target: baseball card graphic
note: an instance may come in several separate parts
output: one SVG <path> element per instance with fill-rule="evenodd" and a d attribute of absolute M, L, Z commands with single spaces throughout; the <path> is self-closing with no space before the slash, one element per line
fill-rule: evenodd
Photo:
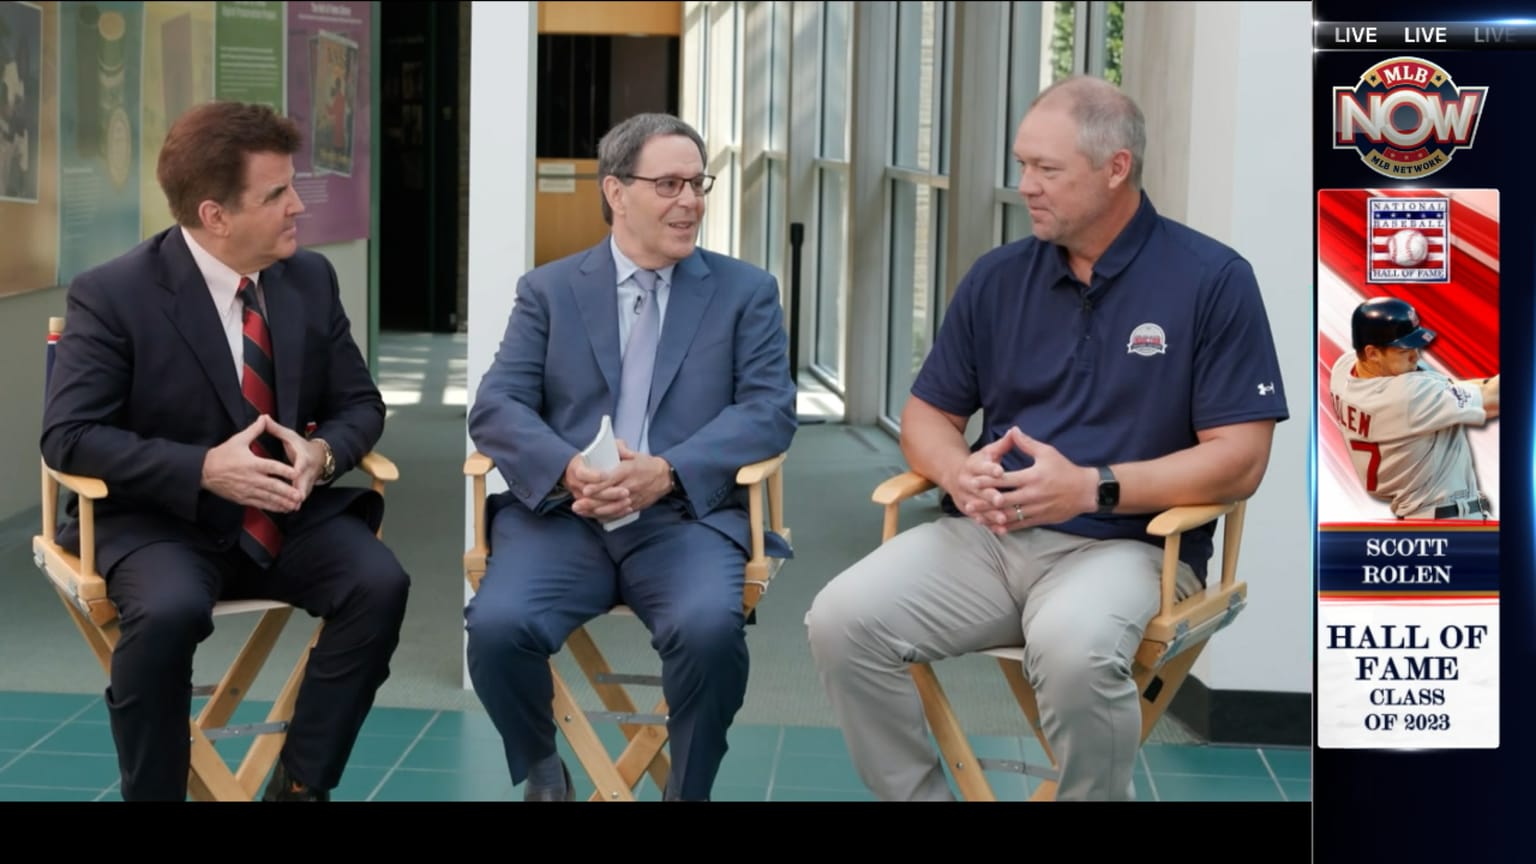
<path fill-rule="evenodd" d="M 1499 279 L 1499 199 L 1497 189 L 1345 189 L 1318 192 L 1318 400 L 1316 439 L 1318 546 L 1318 746 L 1363 748 L 1498 747 Z"/>

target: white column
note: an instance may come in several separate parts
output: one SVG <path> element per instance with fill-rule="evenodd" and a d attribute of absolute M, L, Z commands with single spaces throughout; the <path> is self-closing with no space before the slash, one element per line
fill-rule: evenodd
<path fill-rule="evenodd" d="M 1194 672 L 1211 689 L 1309 693 L 1312 688 L 1312 518 L 1310 514 L 1310 454 L 1316 398 L 1313 386 L 1313 207 L 1311 164 L 1311 4 L 1275 2 L 1220 3 L 1135 3 L 1126 5 L 1125 86 L 1148 117 L 1148 154 L 1144 184 L 1159 211 L 1232 246 L 1254 266 L 1267 310 L 1287 390 L 1290 419 L 1277 426 L 1268 471 L 1248 510 L 1237 576 L 1249 585 L 1249 607 L 1232 626 L 1215 636 Z"/>
<path fill-rule="evenodd" d="M 533 258 L 534 199 L 533 192 L 535 109 L 534 85 L 537 59 L 537 23 L 535 2 L 473 2 L 471 11 L 470 176 L 468 275 L 468 333 L 467 386 L 471 406 L 483 374 L 491 364 L 510 316 L 517 279 L 532 267 Z M 472 543 L 473 495 L 465 482 L 465 549 Z M 506 488 L 498 475 L 492 474 L 490 492 Z M 465 432 L 465 455 L 474 449 Z M 471 687 L 465 666 L 464 687 Z M 465 600 L 471 596 L 466 582 Z"/>

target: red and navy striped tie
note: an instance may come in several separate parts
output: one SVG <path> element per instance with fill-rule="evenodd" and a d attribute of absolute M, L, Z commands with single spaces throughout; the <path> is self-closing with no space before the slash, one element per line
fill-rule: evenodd
<path fill-rule="evenodd" d="M 247 278 L 241 278 L 238 295 L 243 304 L 243 355 L 244 367 L 241 384 L 244 400 L 251 410 L 250 423 L 261 415 L 275 416 L 274 371 L 269 328 L 256 298 L 255 285 Z M 260 567 L 269 567 L 281 549 L 282 541 L 281 533 L 272 515 L 256 507 L 247 507 L 243 518 L 240 546 Z M 270 435 L 261 435 L 252 441 L 251 449 L 257 456 L 282 460 L 284 455 L 280 442 Z"/>

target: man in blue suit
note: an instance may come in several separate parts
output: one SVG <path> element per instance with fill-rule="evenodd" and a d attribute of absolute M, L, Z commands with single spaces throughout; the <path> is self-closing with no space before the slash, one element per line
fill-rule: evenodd
<path fill-rule="evenodd" d="M 520 280 L 504 339 L 479 388 L 468 421 L 474 445 L 493 460 L 510 489 L 490 499 L 488 570 L 466 612 L 469 670 L 475 689 L 501 734 L 513 783 L 525 782 L 525 800 L 570 800 L 574 795 L 568 770 L 556 753 L 549 660 L 575 628 L 622 602 L 648 627 L 661 661 L 673 763 L 667 799 L 706 800 L 727 747 L 726 732 L 743 700 L 749 671 L 742 606 L 744 569 L 750 544 L 746 497 L 734 482 L 738 467 L 788 450 L 797 422 L 777 281 L 760 268 L 695 247 L 712 177 L 704 173 L 705 145 L 693 127 L 670 115 L 644 113 L 619 124 L 600 140 L 598 169 L 602 211 L 612 233 L 594 248 L 532 270 Z M 621 462 L 607 473 L 588 465 L 580 452 L 594 437 L 605 415 L 614 417 Z"/>

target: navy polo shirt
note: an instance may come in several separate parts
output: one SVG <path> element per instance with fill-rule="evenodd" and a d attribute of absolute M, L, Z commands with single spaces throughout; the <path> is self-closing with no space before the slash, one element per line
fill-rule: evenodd
<path fill-rule="evenodd" d="M 1012 426 L 1054 447 L 1077 465 L 1092 466 L 1149 460 L 1197 445 L 1196 430 L 1288 416 L 1277 356 L 1262 299 L 1251 266 L 1230 247 L 1158 214 L 1144 192 L 1135 216 L 1094 265 L 1090 284 L 1084 285 L 1070 272 L 1064 248 L 1029 237 L 992 250 L 977 261 L 958 286 L 933 347 L 913 385 L 911 394 L 945 412 L 964 417 L 983 410 L 983 431 L 973 450 L 998 439 Z M 1051 527 L 1062 532 L 1103 539 L 1134 538 L 1161 546 L 1162 539 L 1145 533 L 1152 515 L 1083 515 Z M 1179 554 L 1203 581 L 1212 546 L 1213 525 L 1186 534 Z M 1003 461 L 1008 471 L 1028 467 L 1033 460 L 1014 449 Z M 947 513 L 958 514 L 947 495 L 943 503 Z"/>

